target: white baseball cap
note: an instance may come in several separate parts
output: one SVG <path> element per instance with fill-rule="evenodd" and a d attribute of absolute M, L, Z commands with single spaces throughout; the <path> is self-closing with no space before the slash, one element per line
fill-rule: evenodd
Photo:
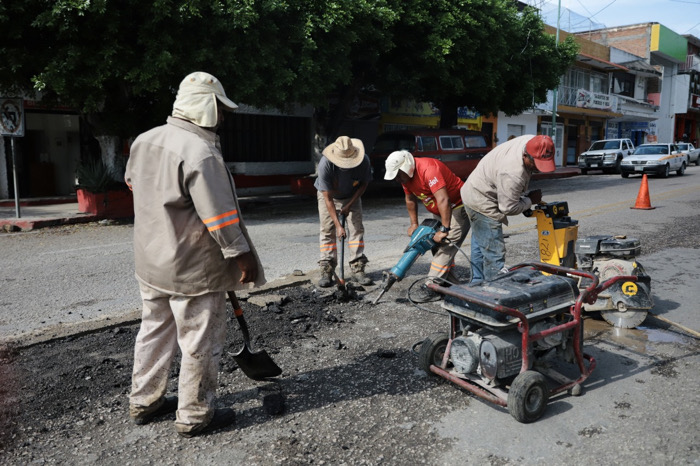
<path fill-rule="evenodd" d="M 385 170 L 386 168 L 384 179 L 387 180 L 393 180 L 397 176 L 399 169 L 405 173 L 410 177 L 412 177 L 415 169 L 415 160 L 411 153 L 405 150 L 401 150 L 390 153 L 385 162 Z"/>

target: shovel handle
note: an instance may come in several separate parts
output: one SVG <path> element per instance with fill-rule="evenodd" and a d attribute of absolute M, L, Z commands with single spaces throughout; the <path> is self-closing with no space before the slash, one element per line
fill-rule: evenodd
<path fill-rule="evenodd" d="M 234 310 L 234 314 L 239 324 L 246 346 L 250 341 L 250 337 L 248 327 L 246 322 L 243 316 L 243 311 L 237 298 L 234 291 L 228 291 L 227 293 L 230 300 L 232 304 Z"/>
<path fill-rule="evenodd" d="M 345 279 L 344 274 L 344 244 L 345 236 L 340 238 L 341 246 L 339 254 L 339 276 L 342 287 L 345 285 L 344 280 Z M 339 218 L 342 228 L 345 229 L 346 221 L 346 215 L 340 214 Z"/>

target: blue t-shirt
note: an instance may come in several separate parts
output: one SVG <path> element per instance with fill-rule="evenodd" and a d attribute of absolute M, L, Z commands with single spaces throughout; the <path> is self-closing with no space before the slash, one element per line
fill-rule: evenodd
<path fill-rule="evenodd" d="M 335 165 L 324 156 L 320 160 L 317 171 L 318 175 L 314 185 L 317 190 L 330 192 L 332 197 L 336 199 L 345 199 L 351 197 L 359 187 L 361 183 L 370 181 L 371 177 L 370 161 L 366 154 L 363 160 L 358 166 L 348 169 L 341 168 Z"/>

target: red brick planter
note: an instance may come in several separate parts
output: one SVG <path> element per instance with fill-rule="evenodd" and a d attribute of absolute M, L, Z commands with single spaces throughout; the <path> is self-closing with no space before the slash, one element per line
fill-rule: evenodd
<path fill-rule="evenodd" d="M 121 218 L 134 216 L 133 205 L 133 197 L 131 191 L 125 190 L 110 191 L 103 193 L 95 193 L 87 191 L 83 189 L 77 189 L 78 209 L 80 212 L 92 214 L 102 218 Z"/>

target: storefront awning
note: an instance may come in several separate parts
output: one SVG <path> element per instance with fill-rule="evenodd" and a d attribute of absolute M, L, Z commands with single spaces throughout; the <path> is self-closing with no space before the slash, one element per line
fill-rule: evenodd
<path fill-rule="evenodd" d="M 562 114 L 567 113 L 567 114 L 591 116 L 607 118 L 618 118 L 624 116 L 620 113 L 614 112 L 607 110 L 598 109 L 590 108 L 586 108 L 567 106 L 561 105 L 557 107 L 557 112 Z"/>
<path fill-rule="evenodd" d="M 626 67 L 630 70 L 641 76 L 648 77 L 661 77 L 662 73 L 653 66 L 649 64 L 643 60 L 637 60 L 633 61 L 625 62 L 619 64 Z"/>
<path fill-rule="evenodd" d="M 578 53 L 578 61 L 590 64 L 595 67 L 607 71 L 629 71 L 626 67 L 619 64 L 613 63 L 597 57 L 583 53 Z"/>

